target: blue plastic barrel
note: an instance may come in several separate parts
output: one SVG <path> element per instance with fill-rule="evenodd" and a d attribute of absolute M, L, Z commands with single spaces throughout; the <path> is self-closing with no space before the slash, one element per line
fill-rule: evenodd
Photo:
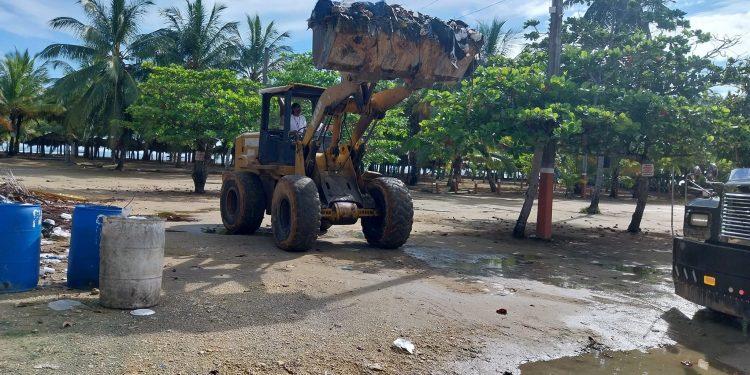
<path fill-rule="evenodd" d="M 42 210 L 39 205 L 23 204 L 0 204 L 0 293 L 6 293 L 27 291 L 37 287 L 39 275 L 42 220 Z"/>
<path fill-rule="evenodd" d="M 72 217 L 71 236 L 68 262 L 67 283 L 68 287 L 76 289 L 88 289 L 98 287 L 99 283 L 99 259 L 101 223 L 98 216 L 117 216 L 122 214 L 122 208 L 110 206 L 79 205 L 74 208 Z"/>

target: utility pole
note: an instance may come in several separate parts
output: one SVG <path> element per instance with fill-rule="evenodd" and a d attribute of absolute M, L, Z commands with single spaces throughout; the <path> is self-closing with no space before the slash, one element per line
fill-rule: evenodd
<path fill-rule="evenodd" d="M 552 212 L 554 180 L 554 165 L 556 150 L 556 141 L 552 137 L 553 126 L 549 131 L 550 137 L 543 153 L 540 174 L 540 187 L 538 199 L 538 204 L 536 234 L 538 239 L 549 240 L 552 238 Z M 561 36 L 563 9 L 563 0 L 552 0 L 552 5 L 550 9 L 549 46 L 549 57 L 547 73 L 547 85 L 549 85 L 550 78 L 560 74 L 561 57 L 562 43 Z"/>

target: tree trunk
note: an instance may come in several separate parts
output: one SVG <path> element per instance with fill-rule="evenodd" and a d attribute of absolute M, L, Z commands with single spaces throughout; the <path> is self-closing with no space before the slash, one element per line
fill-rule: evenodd
<path fill-rule="evenodd" d="M 15 136 L 11 135 L 11 137 L 8 144 L 8 149 L 7 154 L 10 158 L 11 157 L 15 156 L 18 152 L 18 151 L 15 147 L 16 143 L 15 140 Z"/>
<path fill-rule="evenodd" d="M 65 150 L 66 150 L 65 155 L 65 159 L 66 163 L 71 164 L 75 164 L 75 158 L 76 156 L 74 150 L 76 150 L 76 147 L 74 142 L 68 142 L 70 143 L 66 143 Z"/>
<path fill-rule="evenodd" d="M 208 175 L 208 162 L 210 159 L 210 150 L 205 143 L 200 143 L 194 157 L 192 177 L 195 188 L 194 192 L 197 194 L 205 194 L 205 186 Z"/>
<path fill-rule="evenodd" d="M 600 214 L 599 204 L 600 198 L 600 193 L 602 186 L 603 180 L 604 156 L 597 156 L 597 168 L 595 180 L 595 187 L 591 197 L 590 206 L 585 210 L 589 214 Z"/>
<path fill-rule="evenodd" d="M 12 129 L 11 136 L 9 141 L 7 155 L 10 157 L 12 157 L 19 153 L 19 139 L 21 127 L 20 121 L 16 118 L 11 118 Z"/>
<path fill-rule="evenodd" d="M 20 119 L 16 119 L 16 133 L 14 138 L 15 140 L 14 151 L 14 155 L 18 153 L 20 148 L 20 138 L 22 126 L 22 123 Z"/>
<path fill-rule="evenodd" d="M 529 185 L 525 195 L 524 203 L 518 219 L 513 231 L 513 238 L 525 238 L 526 236 L 525 232 L 528 219 L 535 199 L 538 193 L 539 180 L 542 158 L 545 148 L 546 142 L 541 142 L 535 147 L 532 165 L 532 169 L 528 180 Z"/>
<path fill-rule="evenodd" d="M 458 192 L 461 174 L 462 158 L 461 156 L 457 156 L 454 160 L 451 167 L 451 175 L 449 179 L 448 184 L 451 192 Z"/>
<path fill-rule="evenodd" d="M 638 180 L 637 203 L 636 208 L 627 231 L 631 233 L 637 233 L 641 231 L 640 226 L 645 209 L 647 201 L 648 195 L 648 177 L 639 176 Z"/>
<path fill-rule="evenodd" d="M 148 147 L 149 146 L 144 146 L 143 151 L 142 161 L 150 161 L 151 159 L 151 153 Z"/>
<path fill-rule="evenodd" d="M 488 169 L 486 169 L 486 176 L 489 183 L 490 189 L 492 193 L 497 193 L 497 188 L 496 177 L 495 173 L 491 171 Z"/>
<path fill-rule="evenodd" d="M 619 194 L 619 177 L 620 173 L 619 158 L 613 158 L 613 162 L 614 166 L 612 170 L 612 175 L 610 193 L 609 197 L 617 199 Z"/>
<path fill-rule="evenodd" d="M 415 151 L 408 151 L 408 162 L 410 167 L 408 179 L 408 185 L 413 186 L 417 185 L 419 180 L 419 169 L 417 166 L 417 155 Z"/>

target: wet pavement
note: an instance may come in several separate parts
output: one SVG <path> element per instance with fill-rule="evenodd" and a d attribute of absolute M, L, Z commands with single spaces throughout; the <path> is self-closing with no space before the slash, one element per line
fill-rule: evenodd
<path fill-rule="evenodd" d="M 499 296 L 511 296 L 520 290 L 544 290 L 539 287 L 528 288 L 530 279 L 553 288 L 560 288 L 574 292 L 569 298 L 579 300 L 592 308 L 566 317 L 559 311 L 567 328 L 591 332 L 598 347 L 589 345 L 580 337 L 573 348 L 561 338 L 559 347 L 550 351 L 558 354 L 567 353 L 565 357 L 547 361 L 537 359 L 545 357 L 545 353 L 526 353 L 527 363 L 519 367 L 523 374 L 750 374 L 750 340 L 742 335 L 738 319 L 703 309 L 673 294 L 670 264 L 664 259 L 649 257 L 647 263 L 636 254 L 614 255 L 610 252 L 576 249 L 581 243 L 561 241 L 555 253 L 527 253 L 521 252 L 503 253 L 446 249 L 439 246 L 406 246 L 404 253 L 450 273 L 455 273 L 485 285 L 484 291 Z M 484 361 L 468 361 L 458 366 L 459 370 L 473 373 L 502 372 L 503 354 L 519 355 L 505 341 L 487 340 Z"/>
<path fill-rule="evenodd" d="M 546 362 L 531 363 L 520 366 L 521 374 L 571 374 L 586 375 L 615 374 L 671 375 L 700 374 L 712 375 L 725 374 L 741 374 L 740 370 L 726 365 L 701 353 L 690 350 L 678 345 L 645 351 L 611 352 L 604 352 L 596 351 L 574 357 L 568 357 Z"/>

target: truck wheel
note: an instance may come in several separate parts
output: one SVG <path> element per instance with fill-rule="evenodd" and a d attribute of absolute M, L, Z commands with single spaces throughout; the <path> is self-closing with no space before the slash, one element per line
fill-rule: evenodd
<path fill-rule="evenodd" d="M 220 200 L 220 208 L 222 221 L 229 234 L 254 234 L 260 226 L 263 219 L 266 205 L 266 198 L 260 178 L 255 173 L 245 172 L 240 173 L 228 173 L 223 179 Z"/>
<path fill-rule="evenodd" d="M 307 177 L 295 175 L 293 176 L 285 176 L 278 181 L 274 191 L 272 202 L 272 228 L 275 242 L 278 247 L 287 251 L 305 251 L 309 249 L 317 238 L 321 224 L 320 204 L 318 189 L 313 180 Z"/>
<path fill-rule="evenodd" d="M 327 232 L 333 225 L 330 221 L 326 220 L 322 220 L 321 223 L 320 229 L 320 233 L 321 235 L 327 233 Z"/>
<path fill-rule="evenodd" d="M 394 249 L 403 245 L 409 238 L 413 222 L 413 208 L 412 199 L 408 190 L 402 181 L 394 178 L 379 177 L 370 181 L 367 187 L 368 192 L 374 199 L 379 216 L 362 218 L 362 226 L 365 237 L 370 245 L 381 248 Z"/>

